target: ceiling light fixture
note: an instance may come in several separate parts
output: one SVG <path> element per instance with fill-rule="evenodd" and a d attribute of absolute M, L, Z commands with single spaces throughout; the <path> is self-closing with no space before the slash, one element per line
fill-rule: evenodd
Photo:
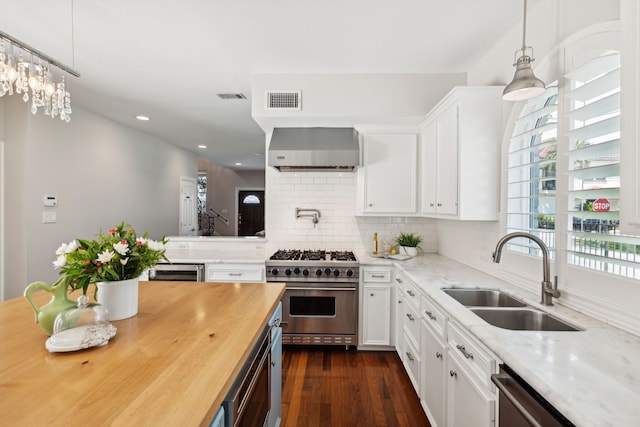
<path fill-rule="evenodd" d="M 202 149 L 206 149 L 207 147 L 206 145 L 200 144 L 202 145 L 198 145 L 198 148 Z"/>
<path fill-rule="evenodd" d="M 150 117 L 143 115 L 137 115 L 134 117 L 138 120 L 143 121 L 149 121 L 150 119 Z"/>
<path fill-rule="evenodd" d="M 22 99 L 27 103 L 31 97 L 31 113 L 36 114 L 39 108 L 43 107 L 44 114 L 54 118 L 58 117 L 65 122 L 70 122 L 72 113 L 70 99 L 71 95 L 65 83 L 65 75 L 61 76 L 56 84 L 53 73 L 54 68 L 77 77 L 81 76 L 78 72 L 41 52 L 5 33 L 0 30 L 0 97 L 5 95 L 22 94 Z"/>
<path fill-rule="evenodd" d="M 522 47 L 516 51 L 514 55 L 516 70 L 513 80 L 505 88 L 503 92 L 503 99 L 507 101 L 518 101 L 530 99 L 540 95 L 545 92 L 545 85 L 543 81 L 535 77 L 530 63 L 534 61 L 532 47 L 527 47 L 525 43 L 526 26 L 527 6 L 527 0 L 524 0 L 523 34 L 522 43 Z M 531 53 L 531 57 L 525 53 L 528 48 Z"/>

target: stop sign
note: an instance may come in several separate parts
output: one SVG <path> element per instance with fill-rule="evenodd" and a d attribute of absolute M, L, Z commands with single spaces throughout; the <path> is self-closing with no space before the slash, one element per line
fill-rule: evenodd
<path fill-rule="evenodd" d="M 593 211 L 600 212 L 606 212 L 610 210 L 611 205 L 608 199 L 600 198 L 601 199 L 596 199 L 593 203 Z"/>

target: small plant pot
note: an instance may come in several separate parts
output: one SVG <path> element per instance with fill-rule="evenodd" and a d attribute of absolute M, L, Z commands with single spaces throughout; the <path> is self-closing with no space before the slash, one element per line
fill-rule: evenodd
<path fill-rule="evenodd" d="M 400 254 L 401 254 L 413 257 L 417 256 L 417 247 L 414 247 L 400 246 L 400 251 L 399 249 Z"/>

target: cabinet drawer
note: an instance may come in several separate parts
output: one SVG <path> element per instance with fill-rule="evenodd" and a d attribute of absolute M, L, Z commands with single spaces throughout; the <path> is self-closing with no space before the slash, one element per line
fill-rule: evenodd
<path fill-rule="evenodd" d="M 364 282 L 387 283 L 391 283 L 391 270 L 387 269 L 365 268 L 363 271 L 363 278 Z"/>
<path fill-rule="evenodd" d="M 419 315 L 417 311 L 411 304 L 404 304 L 404 314 L 403 318 L 404 332 L 412 340 L 415 347 L 419 347 L 420 341 L 420 320 Z"/>
<path fill-rule="evenodd" d="M 430 298 L 422 297 L 421 301 L 422 303 L 420 315 L 437 333 L 442 340 L 446 342 L 446 317 L 444 313 Z"/>
<path fill-rule="evenodd" d="M 404 337 L 404 342 L 402 358 L 404 362 L 407 372 L 416 392 L 420 395 L 419 382 L 420 377 L 421 361 L 420 354 L 405 332 Z"/>
<path fill-rule="evenodd" d="M 484 385 L 487 390 L 493 391 L 495 387 L 491 381 L 491 374 L 496 373 L 497 366 L 496 359 L 484 346 L 478 342 L 463 329 L 453 322 L 449 322 L 447 329 L 448 336 L 448 340 L 450 348 L 449 352 L 456 355 L 458 360 L 462 362 L 469 372 L 473 373 L 477 380 Z"/>
<path fill-rule="evenodd" d="M 417 312 L 420 306 L 421 293 L 418 289 L 417 285 L 410 280 L 406 279 L 404 281 L 404 290 L 405 300 L 414 307 Z"/>
<path fill-rule="evenodd" d="M 265 266 L 262 264 L 209 264 L 206 269 L 206 276 L 205 280 L 208 282 L 265 282 Z"/>

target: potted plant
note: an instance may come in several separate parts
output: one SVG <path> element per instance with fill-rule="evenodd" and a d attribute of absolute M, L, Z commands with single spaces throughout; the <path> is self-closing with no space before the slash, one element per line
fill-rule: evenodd
<path fill-rule="evenodd" d="M 405 233 L 401 232 L 399 236 L 396 238 L 396 242 L 400 249 L 400 253 L 402 253 L 413 257 L 417 255 L 417 249 L 423 249 L 419 246 L 423 239 L 419 235 L 412 233 Z"/>
<path fill-rule="evenodd" d="M 134 316 L 137 312 L 138 280 L 143 271 L 154 266 L 161 260 L 169 261 L 165 255 L 165 245 L 167 241 L 164 237 L 159 241 L 149 239 L 146 232 L 140 237 L 131 226 L 123 222 L 105 233 L 100 231 L 95 240 L 76 239 L 68 244 L 62 244 L 56 252 L 57 258 L 53 263 L 55 268 L 61 269 L 60 274 L 67 277 L 70 290 L 82 289 L 83 294 L 86 294 L 89 284 L 96 284 L 96 300 L 108 308 L 110 320 L 118 320 Z"/>

